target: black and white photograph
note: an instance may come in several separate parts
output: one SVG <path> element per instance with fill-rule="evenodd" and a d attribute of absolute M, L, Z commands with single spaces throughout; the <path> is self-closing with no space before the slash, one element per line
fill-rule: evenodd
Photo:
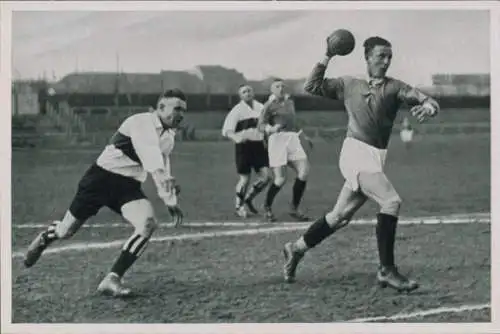
<path fill-rule="evenodd" d="M 353 2 L 351 6 L 328 3 L 257 2 L 239 6 L 236 2 L 195 4 L 135 3 L 131 1 L 100 6 L 82 2 L 60 7 L 55 2 L 24 4 L 11 2 L 2 5 L 2 57 L 5 103 L 12 115 L 2 123 L 11 143 L 1 165 L 8 164 L 7 189 L 2 189 L 2 320 L 5 333 L 32 332 L 42 323 L 50 333 L 85 329 L 75 325 L 100 324 L 86 331 L 141 332 L 139 324 L 178 325 L 234 325 L 232 333 L 266 331 L 257 324 L 272 324 L 268 332 L 314 332 L 314 324 L 355 325 L 340 332 L 369 331 L 373 323 L 397 323 L 403 327 L 378 327 L 378 332 L 421 333 L 452 328 L 456 333 L 485 333 L 492 328 L 492 192 L 492 60 L 495 56 L 490 26 L 497 3 L 427 5 Z M 221 327 L 193 327 L 189 332 L 227 332 Z M 427 327 L 410 327 L 421 323 L 433 323 Z"/>

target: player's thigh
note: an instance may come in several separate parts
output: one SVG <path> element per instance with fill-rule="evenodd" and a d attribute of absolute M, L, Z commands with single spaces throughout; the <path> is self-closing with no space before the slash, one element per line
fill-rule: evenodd
<path fill-rule="evenodd" d="M 261 179 L 265 179 L 269 178 L 269 157 L 268 152 L 263 141 L 253 143 L 252 156 L 252 166 L 254 170 Z"/>
<path fill-rule="evenodd" d="M 347 182 L 345 182 L 340 192 L 335 205 L 333 209 L 327 214 L 327 222 L 333 226 L 338 225 L 342 225 L 347 223 L 351 220 L 353 216 L 359 209 L 367 200 L 367 196 L 359 191 L 352 190 L 352 189 Z"/>
<path fill-rule="evenodd" d="M 269 165 L 272 169 L 283 166 L 286 166 L 288 161 L 287 156 L 287 143 L 288 141 L 285 133 L 277 133 L 270 136 L 268 144 L 268 151 Z"/>
<path fill-rule="evenodd" d="M 309 162 L 307 158 L 299 160 L 292 160 L 288 163 L 296 172 L 299 179 L 305 180 L 309 174 L 310 170 L 310 166 Z"/>
<path fill-rule="evenodd" d="M 301 142 L 300 137 L 297 133 L 290 133 L 289 136 L 289 140 L 287 144 L 287 155 L 288 161 L 302 161 L 307 160 L 307 155 Z"/>
<path fill-rule="evenodd" d="M 235 160 L 236 170 L 239 175 L 249 175 L 251 172 L 251 163 L 246 143 L 240 143 L 242 144 L 237 144 L 235 147 Z"/>
<path fill-rule="evenodd" d="M 157 227 L 157 224 L 155 216 L 153 207 L 150 201 L 145 198 L 133 200 L 123 204 L 121 208 L 121 216 L 133 225 L 137 233 L 142 235 L 148 237 L 152 234 Z"/>
<path fill-rule="evenodd" d="M 389 205 L 399 206 L 401 200 L 399 195 L 393 185 L 387 177 L 384 172 L 376 172 L 372 173 L 362 172 L 358 174 L 359 185 L 361 190 L 367 197 L 371 199 L 377 203 L 382 207 Z"/>
<path fill-rule="evenodd" d="M 105 205 L 109 191 L 108 176 L 106 171 L 96 165 L 92 165 L 85 173 L 79 182 L 76 193 L 71 202 L 69 208 L 69 212 L 70 216 L 66 215 L 65 220 L 69 223 L 66 225 L 70 225 L 69 222 L 84 222 L 91 217 L 96 215 L 101 208 Z"/>

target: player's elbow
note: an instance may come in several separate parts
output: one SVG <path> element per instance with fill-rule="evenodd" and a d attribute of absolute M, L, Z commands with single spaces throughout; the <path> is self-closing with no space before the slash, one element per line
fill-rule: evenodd
<path fill-rule="evenodd" d="M 303 87 L 304 91 L 310 94 L 316 94 L 318 88 L 314 81 L 310 80 L 307 80 L 304 85 Z"/>

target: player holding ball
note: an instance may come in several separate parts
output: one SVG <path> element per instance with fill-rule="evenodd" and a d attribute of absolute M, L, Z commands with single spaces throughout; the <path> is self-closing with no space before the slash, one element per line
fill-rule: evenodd
<path fill-rule="evenodd" d="M 390 287 L 400 291 L 408 292 L 418 288 L 418 283 L 402 275 L 396 267 L 394 253 L 396 230 L 402 200 L 384 171 L 388 145 L 394 122 L 400 106 L 405 103 L 412 107 L 411 112 L 421 123 L 439 112 L 438 102 L 418 90 L 399 80 L 386 76 L 392 59 L 392 47 L 389 41 L 380 37 L 370 37 L 363 42 L 364 56 L 367 67 L 367 79 L 359 79 L 348 76 L 325 79 L 325 72 L 329 63 L 337 56 L 345 56 L 353 51 L 355 43 L 354 37 L 348 30 L 336 30 L 327 39 L 327 47 L 325 55 L 314 67 L 305 84 L 305 90 L 311 94 L 336 100 L 343 101 L 348 116 L 347 133 L 343 143 L 339 159 L 339 166 L 345 182 L 343 187 L 332 210 L 315 221 L 297 241 L 285 243 L 284 252 L 285 257 L 284 276 L 286 282 L 294 282 L 297 266 L 307 251 L 315 247 L 329 236 L 348 224 L 359 208 L 369 199 L 374 201 L 379 205 L 380 209 L 377 215 L 376 234 L 380 265 L 377 274 L 377 280 L 381 287 Z"/>

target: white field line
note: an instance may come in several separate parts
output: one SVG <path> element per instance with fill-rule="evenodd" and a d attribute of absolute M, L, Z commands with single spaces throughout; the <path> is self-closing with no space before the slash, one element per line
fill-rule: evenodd
<path fill-rule="evenodd" d="M 197 240 L 209 238 L 233 236 L 252 235 L 268 233 L 276 233 L 299 230 L 307 228 L 310 224 L 300 223 L 283 223 L 276 226 L 255 228 L 250 229 L 248 228 L 240 230 L 220 231 L 189 233 L 177 235 L 170 235 L 152 238 L 150 242 L 157 242 L 191 240 Z M 64 246 L 49 248 L 43 254 L 52 254 L 70 251 L 80 251 L 94 249 L 101 249 L 121 247 L 126 240 L 117 240 L 109 242 L 84 242 L 74 243 Z M 490 222 L 489 218 L 479 220 L 474 218 L 472 219 L 457 218 L 448 220 L 443 217 L 442 219 L 434 219 L 426 221 L 425 219 L 403 220 L 398 223 L 403 225 L 418 224 L 449 224 L 483 222 Z M 17 258 L 22 257 L 25 253 L 17 251 L 12 253 L 12 258 Z"/>
<path fill-rule="evenodd" d="M 406 218 L 402 217 L 399 224 L 403 225 L 422 224 L 452 224 L 475 223 L 490 223 L 490 213 L 475 213 L 471 214 L 462 214 L 441 216 L 419 217 L 410 217 Z M 247 227 L 270 226 L 285 226 L 289 225 L 300 226 L 306 226 L 312 222 L 301 223 L 293 222 L 284 222 L 272 223 L 252 221 L 229 221 L 221 222 L 208 221 L 204 222 L 185 222 L 182 226 L 189 227 Z M 99 223 L 93 224 L 91 223 L 83 225 L 82 228 L 102 228 L 129 227 L 130 225 L 125 222 L 112 222 L 108 223 Z M 14 229 L 35 229 L 47 227 L 48 223 L 36 223 L 16 224 L 11 227 Z M 351 224 L 366 225 L 376 224 L 376 219 L 359 219 L 351 221 Z M 172 228 L 172 223 L 164 222 L 158 225 Z"/>
<path fill-rule="evenodd" d="M 469 305 L 464 305 L 456 307 L 441 307 L 432 309 L 422 310 L 412 312 L 408 313 L 401 313 L 389 316 L 379 316 L 375 317 L 359 318 L 346 321 L 348 322 L 369 322 L 390 321 L 403 320 L 405 319 L 420 318 L 428 316 L 441 314 L 448 313 L 456 313 L 469 312 L 479 310 L 490 309 L 491 307 L 490 303 L 485 304 Z"/>

